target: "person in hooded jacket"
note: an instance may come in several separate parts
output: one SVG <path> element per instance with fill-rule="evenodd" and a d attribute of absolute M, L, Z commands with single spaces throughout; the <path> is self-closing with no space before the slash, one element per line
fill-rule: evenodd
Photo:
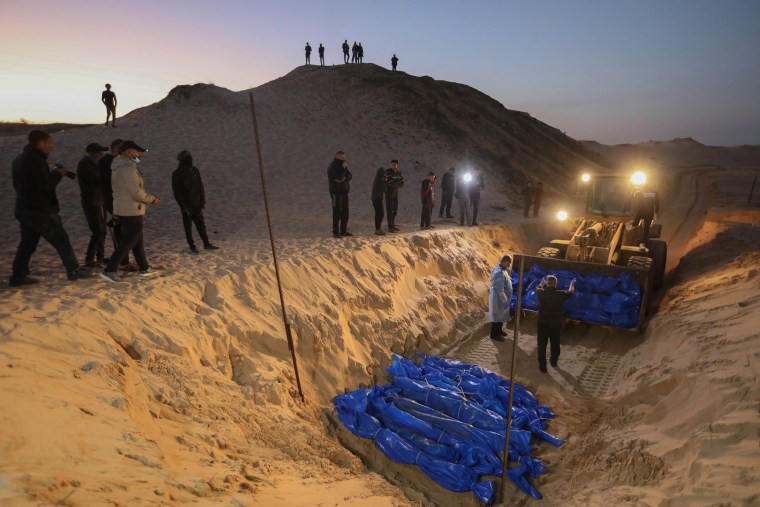
<path fill-rule="evenodd" d="M 491 282 L 489 294 L 489 320 L 491 324 L 490 338 L 499 341 L 504 341 L 505 334 L 502 327 L 504 322 L 509 322 L 510 318 L 509 309 L 513 292 L 511 276 L 511 270 L 512 258 L 508 255 L 504 255 L 498 265 L 493 268 L 491 275 Z"/>
<path fill-rule="evenodd" d="M 206 250 L 214 250 L 219 248 L 209 242 L 203 212 L 206 204 L 204 187 L 199 170 L 193 164 L 192 154 L 187 150 L 183 150 L 177 155 L 178 167 L 172 172 L 172 188 L 175 199 L 181 210 L 184 229 L 189 248 L 191 253 L 198 254 L 193 238 L 192 231 L 192 224 L 194 223 Z"/>

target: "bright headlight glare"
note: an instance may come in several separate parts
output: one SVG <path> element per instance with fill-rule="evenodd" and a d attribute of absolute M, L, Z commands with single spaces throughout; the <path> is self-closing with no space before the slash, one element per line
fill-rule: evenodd
<path fill-rule="evenodd" d="M 558 220 L 563 221 L 567 219 L 568 217 L 568 213 L 565 211 L 559 211 L 557 214 L 557 218 Z"/>
<path fill-rule="evenodd" d="M 464 173 L 463 180 L 466 182 L 468 182 L 472 180 L 472 176 L 470 173 L 466 173 L 465 175 Z"/>
<path fill-rule="evenodd" d="M 583 182 L 589 182 L 590 180 L 590 176 L 588 173 L 584 173 L 581 177 L 581 178 Z"/>
<path fill-rule="evenodd" d="M 645 184 L 647 180 L 646 174 L 644 172 L 640 171 L 636 171 L 631 177 L 630 182 L 637 186 L 640 186 Z"/>

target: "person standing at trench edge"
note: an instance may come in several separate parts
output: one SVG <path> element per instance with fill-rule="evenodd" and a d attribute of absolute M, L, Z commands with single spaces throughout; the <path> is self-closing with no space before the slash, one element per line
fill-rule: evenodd
<path fill-rule="evenodd" d="M 327 172 L 329 189 L 332 205 L 332 221 L 333 237 L 337 237 L 354 236 L 347 229 L 347 224 L 349 217 L 349 201 L 348 196 L 350 189 L 350 182 L 352 175 L 348 169 L 345 152 L 339 150 L 335 155 L 334 159 L 329 166 Z"/>
<path fill-rule="evenodd" d="M 183 225 L 190 252 L 194 254 L 198 253 L 192 234 L 192 224 L 195 223 L 196 228 L 206 250 L 215 250 L 220 248 L 210 243 L 207 233 L 203 213 L 206 204 L 204 188 L 199 170 L 193 164 L 192 154 L 188 150 L 183 150 L 177 155 L 178 167 L 172 172 L 172 187 L 174 196 L 181 210 Z"/>
<path fill-rule="evenodd" d="M 510 321 L 509 309 L 513 292 L 511 277 L 511 270 L 512 258 L 508 255 L 504 255 L 498 265 L 493 268 L 491 275 L 491 284 L 489 294 L 489 320 L 491 323 L 490 338 L 499 341 L 503 341 L 506 334 L 503 330 L 503 324 Z"/>

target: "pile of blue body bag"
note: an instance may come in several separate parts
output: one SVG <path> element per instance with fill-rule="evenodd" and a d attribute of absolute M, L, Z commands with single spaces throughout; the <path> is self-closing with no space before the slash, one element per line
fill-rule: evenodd
<path fill-rule="evenodd" d="M 558 289 L 566 290 L 572 280 L 576 279 L 574 296 L 564 303 L 564 316 L 571 319 L 628 329 L 635 328 L 638 324 L 642 298 L 642 288 L 628 273 L 621 273 L 618 278 L 594 274 L 584 276 L 570 270 L 554 271 L 546 271 L 538 264 L 534 264 L 530 271 L 523 276 L 522 309 L 538 311 L 538 299 L 534 291 L 547 273 L 558 277 Z M 513 270 L 512 277 L 513 289 L 512 308 L 516 308 L 517 299 L 518 275 Z"/>
<path fill-rule="evenodd" d="M 447 489 L 458 492 L 472 491 L 481 502 L 489 506 L 494 500 L 495 488 L 493 480 L 480 480 L 484 476 L 501 476 L 506 423 L 510 384 L 507 380 L 479 366 L 437 357 L 418 355 L 423 358 L 421 365 L 394 354 L 392 363 L 387 370 L 393 378 L 392 384 L 354 391 L 334 398 L 334 407 L 341 422 L 355 435 L 372 440 L 389 459 L 400 463 L 416 465 L 434 481 Z M 537 499 L 542 495 L 531 485 L 530 480 L 542 474 L 546 468 L 540 460 L 530 457 L 534 446 L 530 443 L 533 435 L 559 447 L 565 441 L 546 433 L 546 420 L 555 417 L 548 407 L 539 405 L 535 396 L 515 382 L 509 448 L 509 461 L 518 464 L 506 474 L 522 491 Z"/>

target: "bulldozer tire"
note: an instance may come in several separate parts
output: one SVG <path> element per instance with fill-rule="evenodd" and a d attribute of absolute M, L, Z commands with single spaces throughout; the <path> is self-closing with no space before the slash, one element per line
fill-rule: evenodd
<path fill-rule="evenodd" d="M 662 287 L 664 281 L 664 277 L 667 258 L 667 243 L 662 240 L 651 240 L 648 242 L 648 246 L 653 262 L 653 288 L 657 290 Z"/>
<path fill-rule="evenodd" d="M 652 268 L 653 264 L 653 259 L 649 257 L 637 256 L 631 256 L 627 262 L 627 267 L 631 267 L 648 271 Z"/>
<path fill-rule="evenodd" d="M 560 249 L 552 247 L 543 247 L 538 250 L 537 257 L 552 258 L 560 258 Z"/>

